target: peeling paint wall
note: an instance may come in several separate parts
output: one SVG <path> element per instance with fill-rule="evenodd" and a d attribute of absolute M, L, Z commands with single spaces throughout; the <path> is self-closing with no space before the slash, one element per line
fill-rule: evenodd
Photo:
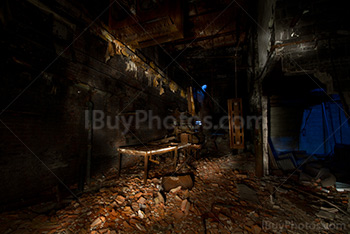
<path fill-rule="evenodd" d="M 171 92 L 180 94 L 180 98 L 187 98 L 183 94 L 185 93 L 183 89 L 176 84 L 176 83 L 166 76 L 164 71 L 157 67 L 153 61 L 145 62 L 146 59 L 136 54 L 134 49 L 128 46 L 123 44 L 119 41 L 115 39 L 112 34 L 108 33 L 105 29 L 101 29 L 101 37 L 105 39 L 108 43 L 105 58 L 106 63 L 112 56 L 119 55 L 127 58 L 126 65 L 126 71 L 134 74 L 134 79 L 142 79 L 138 75 L 138 70 L 140 70 L 143 76 L 145 76 L 148 80 L 147 84 L 154 87 L 159 89 L 159 95 L 163 95 L 169 88 Z M 99 34 L 99 30 L 94 29 L 95 33 Z"/>

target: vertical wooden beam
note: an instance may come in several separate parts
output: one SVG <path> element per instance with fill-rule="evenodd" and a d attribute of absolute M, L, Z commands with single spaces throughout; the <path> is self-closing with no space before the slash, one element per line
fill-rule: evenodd
<path fill-rule="evenodd" d="M 229 99 L 228 102 L 228 117 L 229 123 L 230 143 L 230 148 L 235 149 L 244 149 L 244 130 L 243 121 L 241 121 L 243 118 L 242 103 L 242 99 L 238 98 L 236 99 Z"/>
<path fill-rule="evenodd" d="M 263 162 L 262 143 L 262 131 L 260 123 L 255 129 L 255 135 L 254 133 L 255 141 L 254 140 L 255 148 L 255 172 L 257 177 L 262 177 L 264 176 L 263 167 Z"/>
<path fill-rule="evenodd" d="M 193 116 L 195 116 L 195 107 L 194 102 L 193 91 L 192 87 L 188 87 L 187 90 L 187 94 L 188 108 L 188 112 Z"/>
<path fill-rule="evenodd" d="M 92 113 L 93 109 L 93 103 L 90 101 L 89 100 L 86 104 L 88 111 L 87 121 L 88 131 L 88 137 L 87 152 L 86 177 L 86 182 L 89 186 L 90 185 L 91 179 L 91 174 L 90 176 L 91 168 L 91 157 L 92 153 L 93 131 L 92 121 L 93 121 Z"/>
<path fill-rule="evenodd" d="M 262 96 L 261 102 L 262 108 L 262 130 L 263 156 L 263 170 L 264 176 L 269 175 L 269 158 L 268 151 L 269 147 L 268 136 L 269 135 L 268 128 L 268 97 L 266 96 Z"/>
<path fill-rule="evenodd" d="M 277 161 L 276 163 L 275 157 L 273 151 L 271 147 L 271 142 L 270 140 L 268 146 L 269 158 L 269 162 L 271 163 L 269 163 L 271 170 L 277 170 L 278 168 Z"/>
<path fill-rule="evenodd" d="M 199 159 L 200 153 L 199 155 L 200 151 L 201 148 L 195 148 L 195 155 L 196 159 Z"/>
<path fill-rule="evenodd" d="M 144 184 L 148 183 L 147 182 L 148 172 L 148 167 L 149 155 L 147 154 L 145 154 L 144 159 Z"/>
<path fill-rule="evenodd" d="M 177 161 L 178 157 L 178 147 L 176 147 L 174 153 L 174 170 L 176 170 Z"/>

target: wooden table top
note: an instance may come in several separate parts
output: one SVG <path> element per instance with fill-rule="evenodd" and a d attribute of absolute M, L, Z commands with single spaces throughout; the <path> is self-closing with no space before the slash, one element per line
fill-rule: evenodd
<path fill-rule="evenodd" d="M 182 144 L 180 143 L 175 143 L 171 142 L 173 143 L 168 143 L 164 144 L 154 145 L 151 143 L 142 145 L 126 146 L 122 146 L 117 148 L 118 153 L 122 153 L 134 155 L 149 155 L 160 154 L 168 152 L 174 151 L 177 149 L 181 149 L 193 146 L 192 145 L 191 143 Z"/>

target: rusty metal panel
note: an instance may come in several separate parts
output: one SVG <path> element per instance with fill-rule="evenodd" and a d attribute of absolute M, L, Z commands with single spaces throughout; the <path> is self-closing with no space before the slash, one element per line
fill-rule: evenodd
<path fill-rule="evenodd" d="M 244 149 L 244 125 L 243 118 L 242 103 L 242 99 L 238 98 L 234 99 L 229 99 L 228 102 L 228 114 L 229 124 L 230 144 L 230 148 L 235 149 Z"/>

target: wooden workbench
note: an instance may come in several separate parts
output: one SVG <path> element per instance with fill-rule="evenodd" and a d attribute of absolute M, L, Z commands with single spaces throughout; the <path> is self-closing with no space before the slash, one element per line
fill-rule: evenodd
<path fill-rule="evenodd" d="M 170 152 L 174 152 L 174 167 L 176 167 L 178 155 L 178 150 L 185 150 L 185 156 L 189 150 L 193 149 L 195 150 L 200 149 L 200 145 L 193 144 L 189 143 L 184 144 L 178 143 L 168 143 L 164 144 L 157 145 L 149 144 L 134 146 L 124 146 L 117 148 L 118 156 L 118 163 L 117 167 L 118 171 L 118 179 L 121 172 L 121 162 L 123 154 L 129 155 L 142 156 L 144 157 L 144 183 L 148 182 L 147 181 L 148 171 L 148 162 L 150 161 L 159 164 L 156 160 L 152 159 L 152 156 L 166 153 Z"/>

